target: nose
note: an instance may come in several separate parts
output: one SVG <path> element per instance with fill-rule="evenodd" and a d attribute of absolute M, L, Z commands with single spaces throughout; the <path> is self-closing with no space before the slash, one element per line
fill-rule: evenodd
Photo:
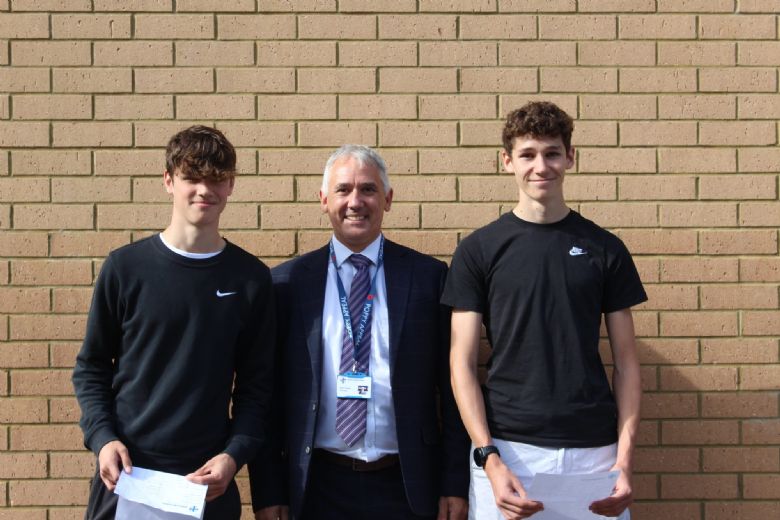
<path fill-rule="evenodd" d="M 543 154 L 539 154 L 534 158 L 533 165 L 533 172 L 538 175 L 543 176 L 547 171 L 547 162 Z"/>
<path fill-rule="evenodd" d="M 348 199 L 348 204 L 350 208 L 356 208 L 362 206 L 362 202 L 363 203 L 360 191 L 357 187 L 350 192 Z"/>

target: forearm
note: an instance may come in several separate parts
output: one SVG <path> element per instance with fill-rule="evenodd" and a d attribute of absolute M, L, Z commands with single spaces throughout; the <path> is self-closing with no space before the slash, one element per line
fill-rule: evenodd
<path fill-rule="evenodd" d="M 481 315 L 477 313 L 457 311 L 452 315 L 452 329 L 450 367 L 453 392 L 464 425 L 474 446 L 482 446 L 491 444 L 491 436 L 488 427 L 482 390 L 478 378 L 477 358 L 481 328 Z"/>
<path fill-rule="evenodd" d="M 616 465 L 630 472 L 633 467 L 633 454 L 640 418 L 641 385 L 638 364 L 635 369 L 631 366 L 619 369 L 616 365 L 613 375 L 613 386 L 618 408 L 618 448 Z"/>
<path fill-rule="evenodd" d="M 630 308 L 607 314 L 606 321 L 614 361 L 613 382 L 613 388 L 618 410 L 618 449 L 616 465 L 631 473 L 633 466 L 633 452 L 640 419 L 641 385 L 641 378 L 632 318 Z"/>

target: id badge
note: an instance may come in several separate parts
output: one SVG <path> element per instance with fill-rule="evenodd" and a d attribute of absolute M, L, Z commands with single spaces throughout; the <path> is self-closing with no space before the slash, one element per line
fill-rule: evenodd
<path fill-rule="evenodd" d="M 347 372 L 337 375 L 337 398 L 364 399 L 371 399 L 371 377 L 361 372 Z"/>

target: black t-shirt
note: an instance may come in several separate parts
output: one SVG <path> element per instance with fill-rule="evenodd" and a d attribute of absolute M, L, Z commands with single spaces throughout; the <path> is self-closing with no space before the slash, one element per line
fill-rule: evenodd
<path fill-rule="evenodd" d="M 572 210 L 563 220 L 549 224 L 537 224 L 521 220 L 511 211 L 465 238 L 455 251 L 442 299 L 443 303 L 457 309 L 481 312 L 492 349 L 486 382 L 483 388 L 488 424 L 492 437 L 549 447 L 589 447 L 606 445 L 617 441 L 616 406 L 598 350 L 601 315 L 633 306 L 647 299 L 631 256 L 618 238 Z"/>

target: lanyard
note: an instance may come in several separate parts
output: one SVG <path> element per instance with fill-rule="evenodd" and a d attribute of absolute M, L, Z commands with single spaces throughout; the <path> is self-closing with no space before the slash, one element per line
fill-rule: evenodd
<path fill-rule="evenodd" d="M 341 312 L 347 334 L 353 345 L 353 359 L 357 360 L 361 342 L 365 334 L 366 329 L 372 314 L 373 306 L 376 295 L 376 281 L 378 274 L 383 262 L 383 252 L 384 238 L 385 237 L 381 236 L 376 270 L 372 279 L 369 291 L 364 302 L 357 328 L 357 336 L 355 337 L 352 327 L 352 321 L 346 291 L 338 273 L 338 267 L 336 263 L 336 256 L 332 241 L 330 243 L 330 257 L 336 272 L 336 278 Z"/>

